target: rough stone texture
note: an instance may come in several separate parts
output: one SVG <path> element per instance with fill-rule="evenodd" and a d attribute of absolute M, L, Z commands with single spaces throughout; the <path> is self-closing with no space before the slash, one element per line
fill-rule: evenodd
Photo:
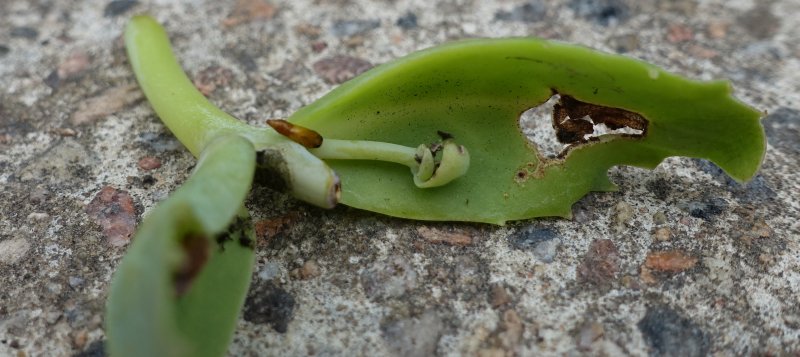
<path fill-rule="evenodd" d="M 574 206 L 574 219 L 537 219 L 499 227 L 464 224 L 437 224 L 406 221 L 341 207 L 326 211 L 307 206 L 269 188 L 255 187 L 248 203 L 256 222 L 262 222 L 252 294 L 229 351 L 233 355 L 568 355 L 585 353 L 595 355 L 788 355 L 800 353 L 800 178 L 800 89 L 800 4 L 796 1 L 713 0 L 399 1 L 334 0 L 164 1 L 88 1 L 0 0 L 0 317 L 0 355 L 104 355 L 103 309 L 111 276 L 126 248 L 107 244 L 102 225 L 95 223 L 85 208 L 104 186 L 124 191 L 136 205 L 134 224 L 186 179 L 194 160 L 159 122 L 145 102 L 136 100 L 136 90 L 112 92 L 135 84 L 119 35 L 129 15 L 146 11 L 166 23 L 178 55 L 188 72 L 223 109 L 252 124 L 285 116 L 314 100 L 362 68 L 314 68 L 328 58 L 356 58 L 375 65 L 419 49 L 463 37 L 532 35 L 569 41 L 642 59 L 696 79 L 730 78 L 738 98 L 770 114 L 764 120 L 770 142 L 761 173 L 748 184 L 738 184 L 704 160 L 670 159 L 653 171 L 622 167 L 610 172 L 620 191 L 589 195 Z M 544 109 L 525 113 L 521 128 L 546 150 L 557 147 Z M 651 252 L 678 251 L 696 261 L 690 269 L 664 272 L 642 268 Z M 420 238 L 420 227 L 441 232 L 466 232 L 471 244 L 441 244 Z M 156 158 L 162 165 L 146 173 L 137 164 L 142 157 Z M 291 274 L 314 261 L 315 274 Z M 660 227 L 668 229 L 670 239 L 657 239 Z M 86 108 L 104 109 L 72 120 Z M 586 275 L 580 269 L 613 267 Z"/>

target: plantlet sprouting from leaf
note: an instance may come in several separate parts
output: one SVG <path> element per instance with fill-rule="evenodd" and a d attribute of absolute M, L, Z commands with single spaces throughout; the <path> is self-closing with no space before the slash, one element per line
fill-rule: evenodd
<path fill-rule="evenodd" d="M 471 221 L 502 224 L 507 221 L 542 216 L 570 216 L 570 206 L 589 191 L 615 190 L 605 172 L 615 164 L 653 168 L 668 156 L 686 156 L 710 159 L 740 182 L 755 175 L 766 149 L 758 112 L 732 98 L 727 82 L 693 82 L 639 61 L 554 42 L 527 38 L 461 41 L 422 51 L 373 69 L 295 113 L 287 121 L 270 120 L 267 127 L 253 127 L 240 122 L 208 102 L 191 84 L 172 54 L 166 34 L 154 20 L 143 16 L 133 18 L 125 32 L 126 47 L 138 82 L 159 117 L 199 161 L 192 177 L 144 220 L 112 283 L 108 306 L 109 349 L 113 356 L 166 355 L 221 355 L 225 351 L 246 292 L 253 260 L 253 234 L 243 202 L 257 168 L 274 172 L 296 197 L 324 208 L 339 203 L 394 216 L 427 220 Z M 519 131 L 519 114 L 556 96 L 560 96 L 552 117 L 558 139 L 569 146 L 557 158 L 547 158 Z M 630 131 L 591 137 L 597 125 Z"/>

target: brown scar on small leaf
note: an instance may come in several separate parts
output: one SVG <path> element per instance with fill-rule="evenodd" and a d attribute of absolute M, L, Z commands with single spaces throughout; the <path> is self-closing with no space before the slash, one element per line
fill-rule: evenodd
<path fill-rule="evenodd" d="M 202 234 L 194 233 L 189 233 L 180 242 L 182 250 L 187 255 L 174 275 L 174 284 L 176 293 L 179 297 L 185 294 L 190 288 L 192 283 L 204 266 L 208 260 L 210 253 L 208 241 Z"/>
<path fill-rule="evenodd" d="M 280 119 L 270 119 L 265 122 L 280 134 L 307 148 L 317 148 L 321 146 L 323 141 L 323 137 L 320 134 L 313 130 L 289 123 L 288 121 Z"/>

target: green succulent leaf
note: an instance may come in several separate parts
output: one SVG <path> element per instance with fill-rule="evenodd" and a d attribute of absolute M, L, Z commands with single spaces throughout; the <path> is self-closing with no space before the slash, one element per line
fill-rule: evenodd
<path fill-rule="evenodd" d="M 373 161 L 327 160 L 342 178 L 342 202 L 351 206 L 390 215 L 423 220 L 473 221 L 500 224 L 512 220 L 543 216 L 571 216 L 571 205 L 590 191 L 607 191 L 616 189 L 607 176 L 608 168 L 622 164 L 654 169 L 665 157 L 682 156 L 710 159 L 738 181 L 753 177 L 765 153 L 765 140 L 759 112 L 733 99 L 729 83 L 692 81 L 664 71 L 649 64 L 622 56 L 599 53 L 590 49 L 538 39 L 522 38 L 455 42 L 423 51 L 375 68 L 346 83 L 290 117 L 289 121 L 318 131 L 325 138 L 381 141 L 410 146 L 435 141 L 437 130 L 449 133 L 470 151 L 471 161 L 467 174 L 444 186 L 419 190 L 402 166 Z M 555 94 L 562 96 L 561 111 L 578 116 L 589 112 L 595 123 L 642 129 L 641 136 L 610 134 L 581 143 L 586 126 L 578 117 L 559 124 L 559 137 L 574 144 L 562 158 L 544 158 L 520 131 L 519 114 L 548 100 Z"/>
<path fill-rule="evenodd" d="M 254 259 L 254 235 L 248 212 L 241 206 L 251 185 L 255 164 L 255 151 L 249 140 L 236 136 L 224 136 L 210 142 L 202 153 L 192 176 L 169 198 L 157 206 L 142 223 L 129 249 L 114 276 L 107 305 L 107 319 L 108 350 L 112 356 L 221 356 L 226 351 L 248 288 Z"/>

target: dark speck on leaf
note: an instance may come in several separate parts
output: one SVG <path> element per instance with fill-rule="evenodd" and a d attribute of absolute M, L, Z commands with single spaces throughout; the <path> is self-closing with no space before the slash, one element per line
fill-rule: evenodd
<path fill-rule="evenodd" d="M 243 315 L 244 319 L 249 322 L 259 324 L 270 324 L 278 333 L 285 333 L 292 318 L 295 305 L 295 301 L 292 295 L 280 287 L 269 281 L 256 280 L 251 287 L 245 303 Z"/>
<path fill-rule="evenodd" d="M 418 25 L 416 13 L 408 12 L 396 21 L 396 25 L 405 30 L 415 29 Z"/>
<path fill-rule="evenodd" d="M 30 40 L 35 40 L 39 36 L 39 32 L 35 28 L 24 26 L 16 27 L 12 28 L 9 34 L 12 37 L 22 38 Z"/>
<path fill-rule="evenodd" d="M 104 17 L 112 17 L 120 15 L 124 13 L 130 9 L 137 4 L 138 4 L 138 0 L 114 0 L 107 5 L 104 10 Z"/>
<path fill-rule="evenodd" d="M 682 316 L 674 310 L 666 306 L 649 307 L 643 319 L 639 321 L 638 327 L 651 350 L 650 356 L 706 356 L 710 349 L 710 341 L 702 329 L 689 319 Z"/>

